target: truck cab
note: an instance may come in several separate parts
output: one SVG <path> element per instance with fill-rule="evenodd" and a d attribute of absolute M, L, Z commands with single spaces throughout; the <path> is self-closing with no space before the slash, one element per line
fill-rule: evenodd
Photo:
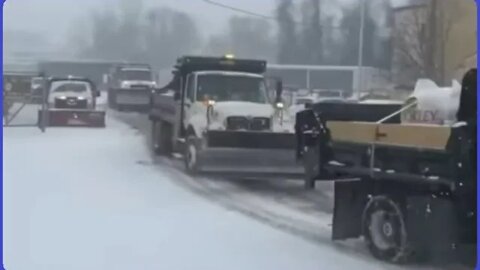
<path fill-rule="evenodd" d="M 279 119 L 275 119 L 275 108 L 268 98 L 264 79 L 262 75 L 243 72 L 221 71 L 201 71 L 191 73 L 187 76 L 186 93 L 184 100 L 185 112 L 183 126 L 186 130 L 190 128 L 197 134 L 201 134 L 205 130 L 256 131 L 283 131 L 287 132 L 291 131 L 292 126 L 281 129 Z"/>

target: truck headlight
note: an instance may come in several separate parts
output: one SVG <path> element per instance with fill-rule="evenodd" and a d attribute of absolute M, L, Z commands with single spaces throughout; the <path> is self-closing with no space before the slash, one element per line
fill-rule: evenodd
<path fill-rule="evenodd" d="M 58 96 L 60 97 L 56 97 L 61 100 L 65 100 L 68 98 L 65 96 Z"/>
<path fill-rule="evenodd" d="M 283 109 L 284 108 L 284 104 L 281 102 L 279 102 L 275 104 L 275 107 L 278 109 Z"/>
<path fill-rule="evenodd" d="M 129 88 L 129 83 L 127 82 L 122 82 L 121 84 L 121 88 Z"/>

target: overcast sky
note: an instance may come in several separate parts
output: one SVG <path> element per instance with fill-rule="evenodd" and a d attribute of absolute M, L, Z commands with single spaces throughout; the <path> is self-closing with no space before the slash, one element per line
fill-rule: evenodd
<path fill-rule="evenodd" d="M 89 13 L 92 10 L 107 7 L 114 4 L 115 0 L 7 0 L 4 7 L 4 29 L 9 30 L 27 30 L 39 33 L 48 33 L 56 40 L 61 39 L 61 37 L 69 28 L 71 21 Z M 168 6 L 178 10 L 181 10 L 193 15 L 200 25 L 200 29 L 206 32 L 216 32 L 221 30 L 226 21 L 234 12 L 215 6 L 206 3 L 202 0 L 143 0 L 145 6 Z M 253 11 L 264 14 L 272 14 L 275 0 L 218 0 L 218 2 Z"/>
<path fill-rule="evenodd" d="M 4 30 L 27 30 L 35 33 L 48 35 L 51 42 L 56 45 L 63 46 L 67 36 L 67 32 L 72 30 L 72 22 L 85 23 L 92 10 L 112 7 L 116 7 L 117 0 L 7 0 L 4 7 Z M 144 7 L 159 6 L 166 6 L 189 13 L 198 22 L 200 31 L 204 34 L 209 34 L 222 31 L 229 17 L 238 13 L 216 6 L 211 5 L 202 0 L 143 0 Z M 276 0 L 215 0 L 217 2 L 267 15 L 273 15 Z M 327 0 L 345 3 L 359 0 Z M 404 2 L 407 0 L 394 0 L 394 2 Z M 85 27 L 80 26 L 79 29 L 85 29 Z M 296 0 L 300 3 L 303 0 Z M 139 0 L 129 0 L 132 1 L 141 1 Z"/>

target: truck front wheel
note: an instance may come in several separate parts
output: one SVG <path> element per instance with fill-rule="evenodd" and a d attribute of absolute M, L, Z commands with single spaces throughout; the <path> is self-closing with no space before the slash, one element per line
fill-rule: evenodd
<path fill-rule="evenodd" d="M 189 136 L 187 139 L 184 156 L 185 167 L 187 172 L 191 175 L 195 175 L 198 174 L 199 170 L 199 149 L 197 141 L 198 141 L 196 137 L 194 136 Z"/>
<path fill-rule="evenodd" d="M 409 260 L 412 254 L 408 238 L 405 220 L 402 212 L 401 207 L 398 203 L 386 196 L 375 196 L 367 204 L 364 210 L 362 221 L 363 235 L 368 248 L 373 256 L 381 260 L 388 261 L 394 263 L 403 263 Z"/>

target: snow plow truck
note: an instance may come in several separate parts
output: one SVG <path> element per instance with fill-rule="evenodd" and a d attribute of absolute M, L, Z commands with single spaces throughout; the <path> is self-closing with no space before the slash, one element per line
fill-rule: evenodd
<path fill-rule="evenodd" d="M 149 116 L 152 128 L 152 147 L 154 152 L 161 155 L 170 155 L 175 152 L 183 154 L 186 171 L 191 174 L 212 173 L 235 177 L 302 177 L 302 168 L 296 164 L 294 155 L 292 153 L 295 145 L 294 126 L 279 98 L 282 90 L 281 81 L 277 85 L 277 99 L 272 101 L 268 98 L 264 74 L 267 62 L 259 60 L 237 59 L 230 55 L 222 57 L 208 57 L 186 56 L 179 58 L 173 72 L 173 78 L 169 84 L 160 89 L 156 89 L 151 98 L 151 110 Z"/>
<path fill-rule="evenodd" d="M 413 94 L 403 105 L 350 103 L 338 104 L 316 103 L 309 109 L 299 112 L 296 117 L 297 157 L 304 165 L 306 177 L 312 181 L 335 181 L 332 240 L 341 240 L 363 236 L 369 250 L 377 258 L 396 263 L 405 262 L 414 258 L 432 259 L 449 258 L 453 255 L 462 255 L 468 246 L 476 246 L 477 226 L 476 115 L 476 68 L 465 75 L 459 94 L 455 94 L 456 83 L 449 91 L 436 89 L 431 82 L 419 82 L 418 86 L 426 85 L 431 91 L 415 90 Z M 451 106 L 446 104 L 456 104 L 456 109 L 452 119 Z"/>
<path fill-rule="evenodd" d="M 156 87 L 156 83 L 154 79 L 151 67 L 146 64 L 122 64 L 114 66 L 108 75 L 107 79 L 108 91 L 108 99 L 109 107 L 121 111 L 128 110 L 132 110 L 144 112 L 149 110 L 150 100 L 150 96 L 152 89 Z"/>
<path fill-rule="evenodd" d="M 39 126 L 49 126 L 53 127 L 70 126 L 105 127 L 105 111 L 97 109 L 96 99 L 100 96 L 100 91 L 97 90 L 95 84 L 88 79 L 84 78 L 70 76 L 65 78 L 49 78 L 46 82 L 45 106 L 38 111 L 38 122 Z"/>

